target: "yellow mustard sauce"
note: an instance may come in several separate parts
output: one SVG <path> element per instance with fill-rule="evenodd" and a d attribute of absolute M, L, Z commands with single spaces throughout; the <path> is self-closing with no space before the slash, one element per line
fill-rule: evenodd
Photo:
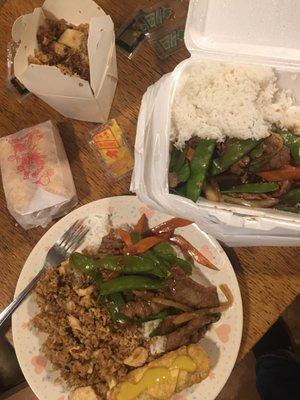
<path fill-rule="evenodd" d="M 156 367 L 150 368 L 145 372 L 140 381 L 135 384 L 127 381 L 122 384 L 120 391 L 117 398 L 119 400 L 132 400 L 136 399 L 139 395 L 147 389 L 151 388 L 156 385 L 163 384 L 172 378 L 170 373 L 170 369 L 177 369 L 192 373 L 196 371 L 197 367 L 196 363 L 195 363 L 190 356 L 183 355 L 176 358 L 172 364 L 171 368 L 163 367 Z"/>

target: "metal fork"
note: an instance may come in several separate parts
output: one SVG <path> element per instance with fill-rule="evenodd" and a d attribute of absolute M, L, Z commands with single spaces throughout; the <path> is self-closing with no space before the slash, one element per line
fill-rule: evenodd
<path fill-rule="evenodd" d="M 89 230 L 90 229 L 84 225 L 84 220 L 77 220 L 62 236 L 50 249 L 47 254 L 42 269 L 38 273 L 32 280 L 6 308 L 0 313 L 0 328 L 2 327 L 7 318 L 11 315 L 35 286 L 44 274 L 47 269 L 51 266 L 56 267 L 61 264 L 61 262 L 67 259 L 72 252 L 73 252 L 80 246 Z"/>

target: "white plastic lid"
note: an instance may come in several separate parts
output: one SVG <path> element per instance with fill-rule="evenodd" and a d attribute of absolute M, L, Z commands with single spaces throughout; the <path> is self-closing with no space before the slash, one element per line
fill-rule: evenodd
<path fill-rule="evenodd" d="M 190 3 L 185 35 L 185 43 L 191 54 L 200 52 L 204 56 L 221 60 L 232 60 L 244 62 L 252 62 L 296 71 L 300 69 L 300 0 L 190 0 Z"/>

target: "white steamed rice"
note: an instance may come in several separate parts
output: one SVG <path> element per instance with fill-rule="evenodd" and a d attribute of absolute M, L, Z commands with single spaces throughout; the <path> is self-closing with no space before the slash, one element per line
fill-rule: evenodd
<path fill-rule="evenodd" d="M 183 146 L 184 142 L 195 136 L 203 138 L 211 138 L 221 142 L 227 137 L 243 139 L 251 138 L 260 139 L 268 136 L 271 123 L 283 121 L 287 111 L 293 102 L 291 94 L 286 91 L 279 91 L 277 85 L 277 78 L 272 68 L 260 66 L 231 64 L 211 61 L 206 61 L 198 63 L 185 71 L 176 91 L 172 111 L 172 120 L 171 141 L 174 141 L 179 148 Z"/>

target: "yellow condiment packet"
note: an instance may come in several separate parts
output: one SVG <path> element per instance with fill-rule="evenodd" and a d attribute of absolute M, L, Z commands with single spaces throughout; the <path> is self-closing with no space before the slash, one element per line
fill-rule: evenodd
<path fill-rule="evenodd" d="M 107 176 L 115 180 L 118 180 L 129 174 L 133 170 L 134 162 L 133 156 L 121 129 L 115 119 L 113 119 L 104 124 L 100 125 L 90 132 L 88 136 L 89 143 L 96 152 L 100 160 L 102 166 Z"/>

